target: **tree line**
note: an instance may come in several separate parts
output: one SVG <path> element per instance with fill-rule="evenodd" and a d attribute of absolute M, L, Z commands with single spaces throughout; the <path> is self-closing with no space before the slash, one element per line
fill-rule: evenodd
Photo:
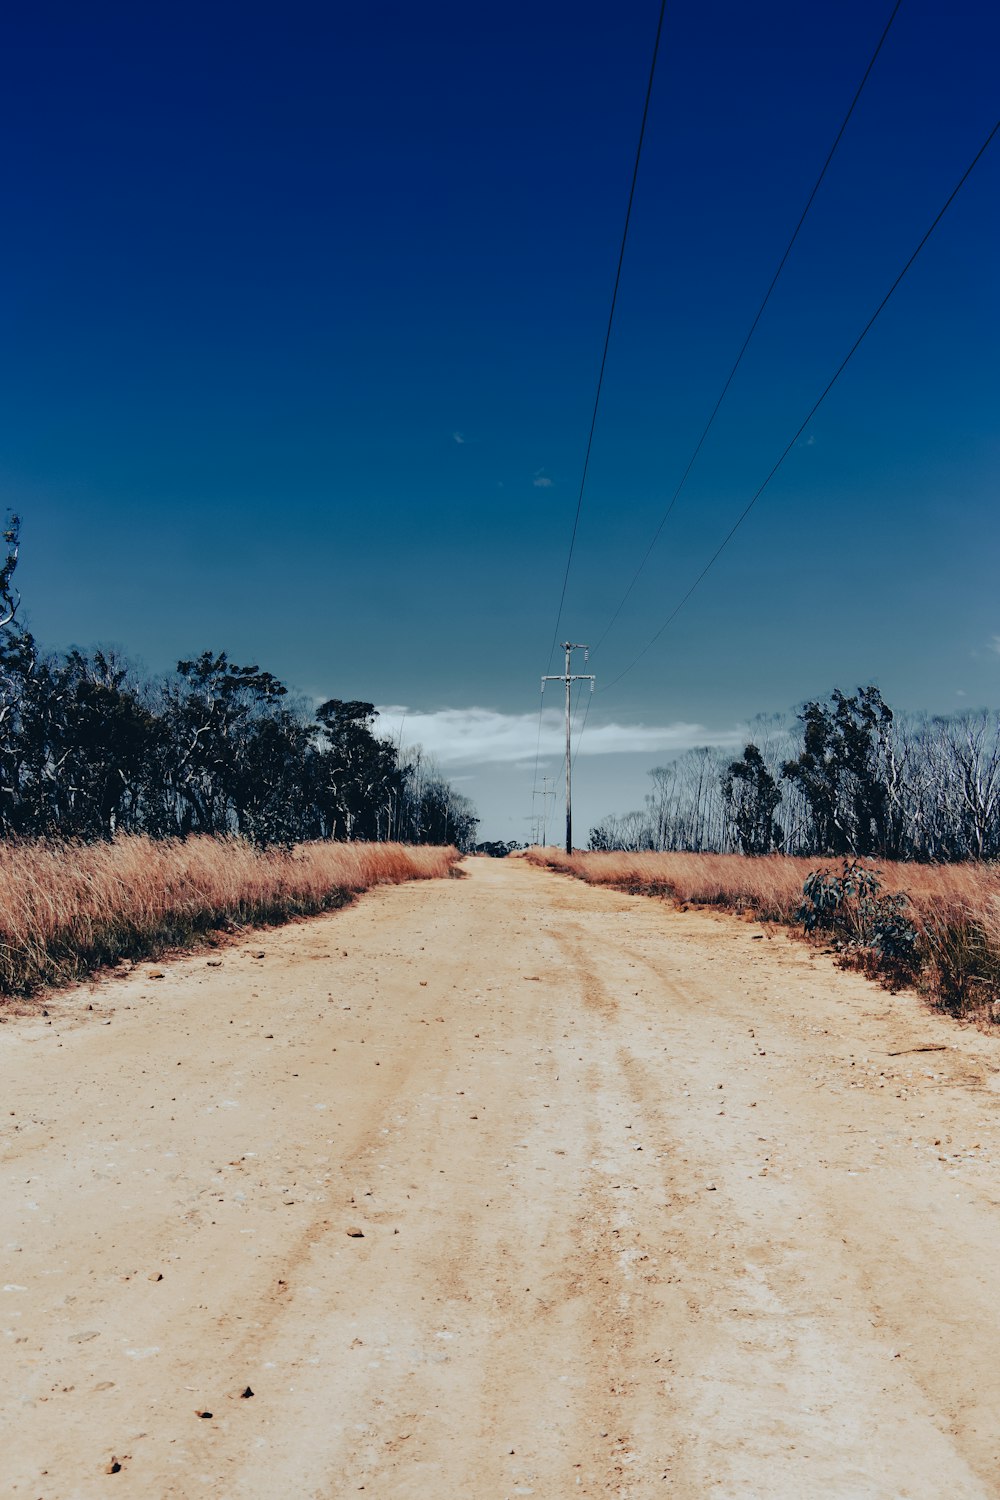
<path fill-rule="evenodd" d="M 163 678 L 148 679 L 112 651 L 46 653 L 17 618 L 20 600 L 14 585 L 20 522 L 14 516 L 5 530 L 6 560 L 0 571 L 0 837 L 54 837 L 88 840 L 109 839 L 120 831 L 182 837 L 195 833 L 241 836 L 261 847 L 325 838 L 471 846 L 478 821 L 471 803 L 449 785 L 419 751 L 407 751 L 378 733 L 376 708 L 366 701 L 330 699 L 314 710 L 291 700 L 285 684 L 256 665 L 236 665 L 225 652 L 206 651 Z"/>
<path fill-rule="evenodd" d="M 871 684 L 848 696 L 836 689 L 828 700 L 808 701 L 793 719 L 776 716 L 757 719 L 740 758 L 714 748 L 695 749 L 650 773 L 653 785 L 642 810 L 606 818 L 590 832 L 590 848 L 836 855 L 943 862 L 1000 858 L 1000 712 L 981 710 L 944 717 L 895 714 Z"/>

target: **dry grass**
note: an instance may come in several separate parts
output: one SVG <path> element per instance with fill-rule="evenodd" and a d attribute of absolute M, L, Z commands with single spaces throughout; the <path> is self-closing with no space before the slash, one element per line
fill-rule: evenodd
<path fill-rule="evenodd" d="M 1000 1020 L 1000 866 L 969 862 L 939 866 L 873 861 L 885 893 L 903 892 L 908 899 L 907 913 L 917 930 L 920 986 L 943 1008 L 957 1015 L 973 1015 L 992 1021 Z M 825 866 L 837 871 L 842 861 L 774 855 L 765 857 L 684 853 L 645 853 L 603 852 L 566 854 L 556 848 L 528 850 L 526 857 L 532 862 L 569 873 L 590 883 L 669 898 L 677 903 L 721 906 L 794 927 L 803 899 L 803 881 L 812 870 Z M 861 966 L 877 975 L 880 969 L 876 957 L 862 955 Z"/>
<path fill-rule="evenodd" d="M 335 908 L 374 885 L 449 875 L 459 856 L 455 849 L 379 844 L 310 843 L 289 851 L 260 851 L 240 841 L 198 837 L 183 841 L 156 841 L 140 836 L 125 836 L 105 845 L 42 843 L 0 844 L 0 994 L 24 994 L 43 986 L 68 982 L 105 965 L 192 944 L 199 936 L 245 924 L 274 923 Z"/>
<path fill-rule="evenodd" d="M 791 922 L 802 899 L 802 884 L 814 862 L 778 856 L 753 859 L 737 855 L 678 853 L 628 853 L 620 852 L 574 853 L 571 857 L 556 848 L 528 850 L 528 859 L 574 875 L 590 883 L 607 885 L 640 893 L 665 895 L 680 904 L 688 903 L 726 906 L 734 909 L 752 911 L 765 920 Z"/>

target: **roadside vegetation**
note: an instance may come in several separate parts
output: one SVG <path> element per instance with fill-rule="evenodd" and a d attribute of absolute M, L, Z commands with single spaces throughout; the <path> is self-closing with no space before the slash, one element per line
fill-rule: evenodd
<path fill-rule="evenodd" d="M 0 994 L 15 995 L 80 979 L 95 970 L 185 947 L 249 925 L 272 924 L 337 908 L 371 886 L 447 876 L 461 857 L 455 848 L 409 847 L 393 844 L 313 842 L 290 849 L 258 850 L 242 840 L 194 836 L 186 840 L 121 835 L 112 842 L 70 844 L 43 841 L 0 843 Z"/>
<path fill-rule="evenodd" d="M 108 651 L 46 652 L 18 617 L 21 601 L 15 582 L 21 522 L 12 516 L 3 534 L 0 573 L 0 996 L 22 994 L 82 977 L 104 966 L 151 956 L 245 924 L 273 923 L 338 907 L 372 885 L 447 874 L 474 839 L 477 822 L 472 805 L 440 776 L 422 753 L 380 736 L 372 703 L 332 698 L 317 705 L 292 701 L 284 683 L 256 665 L 238 665 L 223 651 L 205 651 L 162 678 L 148 678 Z"/>
<path fill-rule="evenodd" d="M 850 695 L 835 689 L 828 700 L 808 701 L 794 718 L 760 718 L 740 757 L 716 749 L 698 748 L 653 771 L 644 809 L 606 818 L 590 831 L 590 854 L 569 858 L 548 850 L 530 856 L 589 880 L 665 896 L 677 902 L 723 906 L 794 927 L 836 949 L 841 959 L 893 985 L 915 983 L 951 1014 L 1000 1020 L 1000 850 L 1000 713 L 986 709 L 945 717 L 898 716 L 871 683 Z"/>
<path fill-rule="evenodd" d="M 123 833 L 168 837 L 237 835 L 260 848 L 321 840 L 361 840 L 472 847 L 477 823 L 473 806 L 436 771 L 419 749 L 408 749 L 379 733 L 377 712 L 372 702 L 331 698 L 319 704 L 293 700 L 284 683 L 255 664 L 237 664 L 224 651 L 206 650 L 162 677 L 147 677 L 112 651 L 46 652 L 18 618 L 20 599 L 14 583 L 19 544 L 19 520 L 13 517 L 4 535 L 7 559 L 0 571 L 0 839 L 49 838 L 101 841 Z"/>
<path fill-rule="evenodd" d="M 898 715 L 884 702 L 877 687 L 869 684 L 849 696 L 836 689 L 828 701 L 808 701 L 795 717 L 774 716 L 753 721 L 751 737 L 739 757 L 715 748 L 694 749 L 650 773 L 652 786 L 642 809 L 606 817 L 590 832 L 591 849 L 659 850 L 911 860 L 936 863 L 1000 858 L 1000 712 L 983 709 L 945 717 Z"/>
<path fill-rule="evenodd" d="M 956 1016 L 1000 1022 L 1000 868 L 992 863 L 968 861 L 943 865 L 841 858 L 822 863 L 815 859 L 774 854 L 758 856 L 686 852 L 575 852 L 571 857 L 556 848 L 534 848 L 524 856 L 532 862 L 595 884 L 665 898 L 678 906 L 697 905 L 720 907 L 766 922 L 784 925 L 836 952 L 842 964 L 862 970 L 892 987 L 913 983 L 937 1006 Z"/>

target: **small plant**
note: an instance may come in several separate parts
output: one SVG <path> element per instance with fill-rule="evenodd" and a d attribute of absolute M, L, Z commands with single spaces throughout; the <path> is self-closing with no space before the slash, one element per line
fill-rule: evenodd
<path fill-rule="evenodd" d="M 797 914 L 807 933 L 827 932 L 836 946 L 863 959 L 865 954 L 874 956 L 875 962 L 862 962 L 862 967 L 878 969 L 898 983 L 913 977 L 919 969 L 921 961 L 919 931 L 910 915 L 910 898 L 903 892 L 883 892 L 878 870 L 857 861 L 845 860 L 839 872 L 824 868 L 811 872 L 803 884 L 804 901 Z"/>
<path fill-rule="evenodd" d="M 876 870 L 846 859 L 839 874 L 824 867 L 809 873 L 803 884 L 804 901 L 796 915 L 808 932 L 829 931 L 836 935 L 854 935 L 861 912 L 877 898 L 880 884 Z"/>

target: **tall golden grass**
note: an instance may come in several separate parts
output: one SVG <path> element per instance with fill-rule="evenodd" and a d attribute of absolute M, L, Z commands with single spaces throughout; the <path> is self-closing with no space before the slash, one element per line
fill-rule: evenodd
<path fill-rule="evenodd" d="M 0 844 L 0 994 L 26 994 L 41 986 L 68 982 L 102 966 L 188 945 L 201 935 L 239 925 L 280 922 L 294 916 L 314 914 L 343 905 L 356 894 L 375 885 L 446 876 L 460 857 L 455 849 L 381 844 L 315 842 L 286 851 L 262 851 L 237 840 L 196 837 L 182 841 L 123 835 L 111 843 L 95 845 L 37 842 Z"/>
<path fill-rule="evenodd" d="M 877 871 L 882 891 L 907 896 L 905 911 L 916 929 L 920 985 L 938 1004 L 956 1014 L 978 1014 L 990 1020 L 1000 1019 L 1000 866 L 968 862 L 945 865 L 925 865 L 884 861 L 868 861 Z M 534 848 L 525 855 L 532 862 L 576 876 L 588 882 L 667 898 L 678 904 L 712 905 L 748 913 L 767 921 L 794 926 L 803 903 L 803 885 L 807 875 L 818 868 L 840 869 L 842 860 L 775 855 L 754 857 L 731 854 L 593 852 L 568 855 L 557 848 Z M 879 964 L 872 956 L 861 966 L 878 974 Z"/>

